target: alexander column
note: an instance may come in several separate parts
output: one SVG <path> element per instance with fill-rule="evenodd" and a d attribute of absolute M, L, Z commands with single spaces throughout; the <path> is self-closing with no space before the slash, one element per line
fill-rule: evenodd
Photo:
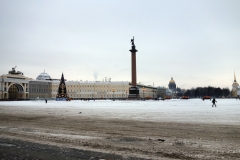
<path fill-rule="evenodd" d="M 137 87 L 137 83 L 136 68 L 136 53 L 137 51 L 135 47 L 134 40 L 134 36 L 132 40 L 131 38 L 132 48 L 133 49 L 129 50 L 131 53 L 131 61 L 132 77 L 132 87 L 129 88 L 129 96 L 128 98 L 132 99 L 136 99 L 140 98 L 139 93 L 139 88 Z"/>

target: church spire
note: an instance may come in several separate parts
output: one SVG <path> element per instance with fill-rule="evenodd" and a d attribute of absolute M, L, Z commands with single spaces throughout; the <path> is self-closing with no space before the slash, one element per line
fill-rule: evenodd
<path fill-rule="evenodd" d="M 234 72 L 234 82 L 238 82 L 236 80 L 235 69 Z"/>

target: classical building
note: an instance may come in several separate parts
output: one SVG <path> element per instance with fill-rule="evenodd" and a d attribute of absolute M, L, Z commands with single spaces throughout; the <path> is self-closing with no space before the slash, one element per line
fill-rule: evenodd
<path fill-rule="evenodd" d="M 237 97 L 240 98 L 240 87 L 238 87 L 237 93 Z"/>
<path fill-rule="evenodd" d="M 162 98 L 166 96 L 167 94 L 167 88 L 163 87 L 157 87 L 157 95 L 158 97 L 162 97 Z"/>
<path fill-rule="evenodd" d="M 115 98 L 126 98 L 128 94 L 129 86 L 129 82 L 123 82 L 125 81 L 117 82 L 111 82 L 109 78 L 108 82 L 107 80 L 103 81 L 69 81 L 65 80 L 66 90 L 68 92 L 66 92 L 69 98 L 78 99 L 96 99 Z M 37 77 L 42 77 L 41 80 L 33 80 L 29 82 L 29 98 L 32 99 L 55 99 L 57 96 L 60 83 L 60 79 L 53 79 L 49 78 L 50 76 L 46 73 L 42 73 Z"/>
<path fill-rule="evenodd" d="M 175 91 L 176 89 L 176 84 L 174 80 L 173 79 L 172 77 L 171 80 L 169 82 L 168 86 L 171 91 Z"/>
<path fill-rule="evenodd" d="M 52 98 L 52 81 L 46 80 L 31 80 L 33 81 L 29 81 L 29 99 L 42 99 L 40 98 L 44 99 L 48 99 Z"/>
<path fill-rule="evenodd" d="M 173 98 L 176 97 L 177 93 L 177 90 L 175 81 L 174 81 L 172 77 L 170 81 L 169 80 L 168 89 L 170 90 L 167 90 L 167 95 L 173 97 Z"/>
<path fill-rule="evenodd" d="M 44 72 L 38 75 L 36 79 L 37 80 L 51 80 L 50 74 L 49 76 L 46 72 L 45 74 L 45 69 Z"/>
<path fill-rule="evenodd" d="M 68 97 L 74 99 L 108 99 L 119 98 L 123 99 L 128 98 L 129 93 L 128 92 L 131 85 L 129 82 L 123 81 L 118 81 L 114 82 L 108 81 L 65 81 Z M 40 81 L 34 80 L 36 81 L 30 81 L 29 84 L 29 98 L 32 99 L 55 99 L 57 96 L 60 81 L 54 80 L 56 81 L 52 81 L 44 80 Z M 156 88 L 151 86 L 137 85 L 140 89 L 139 93 L 141 98 L 145 97 L 146 98 L 157 98 L 156 92 Z"/>
<path fill-rule="evenodd" d="M 168 88 L 166 91 L 166 96 L 175 97 L 172 95 L 174 95 L 173 91 Z"/>
<path fill-rule="evenodd" d="M 147 85 L 149 86 L 141 84 L 136 84 L 136 85 L 139 89 L 139 96 L 140 98 L 153 99 L 158 98 L 157 93 L 157 88 L 153 86 Z M 131 87 L 131 83 L 130 82 L 129 87 Z"/>
<path fill-rule="evenodd" d="M 0 99 L 56 99 L 60 83 L 60 79 L 52 79 L 50 75 L 45 72 L 45 71 L 37 76 L 36 80 L 23 76 L 23 72 L 16 72 L 14 67 L 11 72 L 10 70 L 8 74 L 1 76 L 0 91 Z M 123 99 L 128 98 L 129 94 L 129 88 L 133 85 L 126 81 L 112 81 L 106 78 L 105 80 L 101 81 L 69 81 L 65 80 L 66 89 L 68 97 L 74 99 L 106 99 L 119 98 Z M 137 84 L 139 91 L 140 98 L 157 98 L 156 88 L 152 86 L 148 86 L 140 84 Z"/>
<path fill-rule="evenodd" d="M 109 79 L 105 78 L 105 80 L 101 81 L 69 81 L 65 80 L 66 90 L 69 98 L 76 99 L 108 99 L 119 98 L 123 99 L 128 98 L 129 94 L 129 88 L 132 86 L 130 82 L 124 81 L 113 81 L 113 82 Z M 37 77 L 41 77 L 41 79 L 37 78 L 39 80 L 33 80 L 29 81 L 29 98 L 32 99 L 55 99 L 57 96 L 60 83 L 60 79 L 51 79 L 49 74 L 48 74 L 44 72 Z M 137 87 L 140 89 L 139 92 L 141 98 L 145 97 L 146 98 L 157 98 L 156 88 L 152 86 L 148 86 L 140 84 L 137 84 Z"/>
<path fill-rule="evenodd" d="M 232 85 L 232 92 L 231 90 L 232 97 L 237 97 L 237 93 L 239 86 L 239 84 L 237 82 L 235 72 L 234 70 L 234 81 Z"/>
<path fill-rule="evenodd" d="M 18 99 L 28 99 L 29 97 L 29 81 L 33 79 L 24 76 L 22 72 L 14 70 L 17 68 L 15 67 L 7 74 L 1 75 L 0 91 L 0 99 L 13 99 L 11 100 Z"/>

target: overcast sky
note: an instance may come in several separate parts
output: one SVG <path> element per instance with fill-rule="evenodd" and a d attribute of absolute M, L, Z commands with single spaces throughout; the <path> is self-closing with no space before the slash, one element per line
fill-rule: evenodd
<path fill-rule="evenodd" d="M 238 81 L 240 81 L 240 0 L 234 0 L 149 0 L 94 0 L 18 0 L 0 0 L 0 74 L 7 74 L 12 67 L 17 66 L 16 70 L 24 72 L 24 75 L 34 79 L 45 70 L 52 78 L 61 78 L 62 71 L 67 80 L 101 80 L 105 77 L 111 77 L 112 81 L 131 81 L 131 45 L 130 40 L 134 35 L 137 52 L 137 82 L 147 85 L 167 86 L 172 76 L 177 86 L 186 89 L 199 86 L 229 87 L 230 89 L 234 78 L 234 68 Z"/>

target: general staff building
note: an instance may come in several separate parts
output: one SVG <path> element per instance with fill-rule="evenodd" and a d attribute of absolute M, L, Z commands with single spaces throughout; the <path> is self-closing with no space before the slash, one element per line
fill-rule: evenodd
<path fill-rule="evenodd" d="M 12 100 L 17 99 L 55 99 L 56 97 L 60 81 L 60 79 L 52 79 L 45 71 L 39 75 L 36 79 L 29 78 L 24 76 L 22 72 L 16 71 L 14 67 L 8 74 L 1 75 L 0 92 L 0 99 L 8 99 Z M 127 98 L 129 93 L 129 89 L 132 85 L 127 81 L 111 81 L 111 79 L 106 79 L 102 81 L 69 81 L 65 80 L 68 96 L 73 99 L 109 99 L 116 98 L 123 99 Z M 152 86 L 147 86 L 138 84 L 140 91 L 140 98 L 157 98 L 156 88 Z"/>

